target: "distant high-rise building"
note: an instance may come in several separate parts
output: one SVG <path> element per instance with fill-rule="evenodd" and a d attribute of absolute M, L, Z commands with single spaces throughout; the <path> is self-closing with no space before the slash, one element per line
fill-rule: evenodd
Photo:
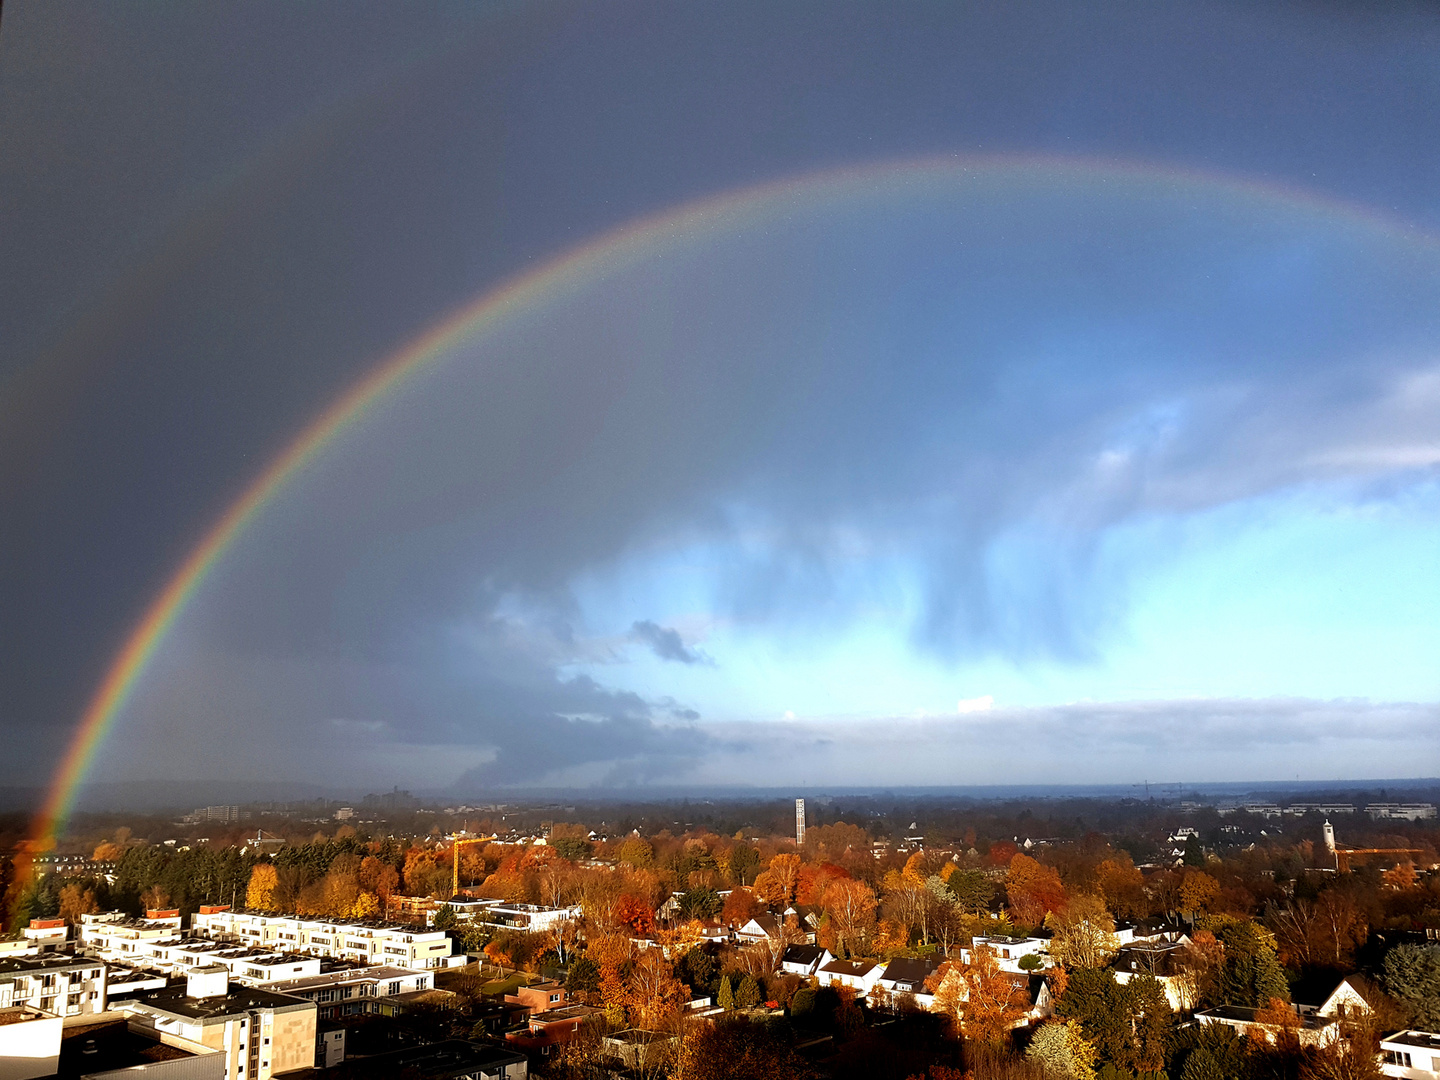
<path fill-rule="evenodd" d="M 226 806 L 222 805 L 198 808 L 184 819 L 190 822 L 211 822 L 228 823 L 240 820 L 240 814 L 238 806 Z"/>
<path fill-rule="evenodd" d="M 805 840 L 805 832 L 806 828 L 805 817 L 805 800 L 802 798 L 797 798 L 795 803 L 796 809 L 796 839 L 797 847 L 803 848 Z"/>

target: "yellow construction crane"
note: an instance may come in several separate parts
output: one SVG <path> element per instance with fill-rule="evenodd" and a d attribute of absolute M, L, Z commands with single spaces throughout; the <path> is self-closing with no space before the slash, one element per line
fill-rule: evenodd
<path fill-rule="evenodd" d="M 494 842 L 498 839 L 498 835 L 489 835 L 491 836 L 459 839 L 452 840 L 452 890 L 451 899 L 458 895 L 459 885 L 459 863 L 460 851 L 463 846 L 469 844 Z"/>

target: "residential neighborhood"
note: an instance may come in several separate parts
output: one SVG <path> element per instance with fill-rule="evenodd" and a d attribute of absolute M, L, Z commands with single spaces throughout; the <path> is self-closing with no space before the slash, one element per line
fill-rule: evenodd
<path fill-rule="evenodd" d="M 737 1053 L 748 1063 L 735 1076 L 909 1076 L 1157 1078 L 1307 1076 L 1440 1076 L 1440 883 L 1433 818 L 1351 815 L 1338 824 L 1309 806 L 1282 827 L 1267 812 L 1137 804 L 1114 810 L 1132 821 L 1109 835 L 1051 816 L 1043 833 L 1020 836 L 1006 814 L 1034 822 L 1033 809 L 946 810 L 922 832 L 912 819 L 886 839 L 880 817 L 829 802 L 797 817 L 794 836 L 758 827 L 616 828 L 612 821 L 485 822 L 485 840 L 467 845 L 467 831 L 398 840 L 389 832 L 367 838 L 347 819 L 308 838 L 287 839 L 278 818 L 269 851 L 139 841 L 125 828 L 11 896 L 13 934 L 0 944 L 0 1042 L 34 1049 L 34 1062 L 6 1077 L 100 1076 L 171 1061 L 224 1080 L 370 1076 L 540 1078 L 708 1076 Z"/>

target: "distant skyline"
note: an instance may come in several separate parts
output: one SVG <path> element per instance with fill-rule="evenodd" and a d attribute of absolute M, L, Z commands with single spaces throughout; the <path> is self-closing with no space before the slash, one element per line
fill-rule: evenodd
<path fill-rule="evenodd" d="M 6 202 L 0 413 L 0 721 L 9 744 L 0 784 L 41 784 L 140 614 L 224 509 L 346 388 L 467 303 L 582 248 L 593 255 L 475 326 L 350 422 L 275 493 L 215 563 L 144 671 L 96 759 L 96 782 L 204 779 L 431 790 L 636 784 L 776 787 L 1320 780 L 1440 774 L 1440 159 L 1422 152 L 1440 121 L 1440 15 L 1417 4 L 1374 13 L 1201 4 L 1092 13 L 1039 3 L 993 13 L 746 5 L 440 6 L 403 20 L 381 5 L 109 10 L 8 4 L 0 44 L 0 191 Z"/>

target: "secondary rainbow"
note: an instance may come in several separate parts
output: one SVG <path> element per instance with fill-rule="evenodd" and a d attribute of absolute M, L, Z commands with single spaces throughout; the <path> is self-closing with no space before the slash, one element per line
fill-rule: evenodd
<path fill-rule="evenodd" d="M 343 430 L 364 418 L 376 403 L 412 375 L 500 319 L 646 257 L 667 242 L 689 241 L 741 225 L 753 226 L 792 207 L 805 208 L 905 182 L 1008 171 L 1055 184 L 1076 179 L 1163 182 L 1303 209 L 1380 232 L 1405 242 L 1436 243 L 1435 238 L 1377 212 L 1302 191 L 1270 184 L 1147 164 L 1053 157 L 946 157 L 850 167 L 771 182 L 706 198 L 620 227 L 513 280 L 456 311 L 384 360 L 315 419 L 256 477 L 177 568 L 131 632 L 84 711 L 32 825 L 27 858 L 51 846 L 66 821 L 100 745 L 129 698 L 141 673 L 210 571 L 267 504 Z"/>

